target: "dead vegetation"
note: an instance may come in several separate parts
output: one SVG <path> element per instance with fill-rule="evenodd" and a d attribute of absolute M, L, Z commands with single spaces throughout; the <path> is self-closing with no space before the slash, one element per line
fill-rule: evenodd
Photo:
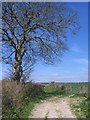
<path fill-rule="evenodd" d="M 41 94 L 39 93 L 43 92 L 43 90 L 41 86 L 39 85 L 31 84 L 33 83 L 22 85 L 24 84 L 19 83 L 15 81 L 7 80 L 3 80 L 2 83 L 2 116 L 5 118 L 11 118 L 20 117 L 17 115 L 17 111 L 19 111 L 23 108 L 24 104 L 27 104 L 25 103 L 30 102 L 30 100 L 34 97 L 36 96 L 34 95 Z"/>

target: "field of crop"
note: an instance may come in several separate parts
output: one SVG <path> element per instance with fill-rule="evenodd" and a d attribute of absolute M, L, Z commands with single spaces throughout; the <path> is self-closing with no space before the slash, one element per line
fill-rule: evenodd
<path fill-rule="evenodd" d="M 88 83 L 87 82 L 83 82 L 81 83 L 45 83 L 47 84 L 43 83 L 41 84 L 45 85 L 45 90 L 47 91 L 60 90 L 61 90 L 63 86 L 63 90 L 64 89 L 66 94 L 88 94 Z"/>

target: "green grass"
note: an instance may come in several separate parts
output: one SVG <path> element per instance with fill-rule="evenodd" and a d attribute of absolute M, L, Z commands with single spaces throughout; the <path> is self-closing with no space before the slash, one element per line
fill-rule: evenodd
<path fill-rule="evenodd" d="M 36 96 L 32 99 L 31 103 L 28 103 L 25 107 L 25 108 L 20 115 L 21 118 L 27 118 L 30 114 L 32 110 L 36 104 L 37 103 L 38 103 L 42 100 L 44 100 L 49 97 L 56 96 L 65 97 L 63 96 L 68 96 L 68 94 L 66 94 L 64 90 L 62 92 L 60 89 L 52 87 L 52 85 L 51 85 L 47 87 L 45 87 L 44 91 L 45 92 L 41 94 Z M 82 98 L 84 97 L 78 93 L 80 92 L 77 91 L 79 91 L 79 87 L 82 86 L 86 86 L 89 84 L 85 83 L 61 83 L 64 85 L 70 85 L 71 86 L 73 91 L 72 92 L 72 93 L 76 93 L 75 92 L 79 94 L 75 94 L 73 97 L 81 97 L 79 98 L 83 97 Z M 74 109 L 78 108 L 76 109 L 79 109 L 79 107 L 82 111 L 82 113 L 83 115 L 86 111 L 87 113 L 87 106 L 86 108 L 87 102 L 86 104 L 85 103 L 81 102 L 83 103 L 79 105 L 81 106 L 73 106 Z M 77 113 L 79 113 L 78 110 L 77 111 L 76 115 L 77 114 L 77 115 L 80 119 L 80 115 L 78 115 Z M 85 106 L 84 107 L 84 103 L 85 105 Z"/>
<path fill-rule="evenodd" d="M 63 85 L 67 88 L 66 93 L 69 94 L 76 94 L 80 93 L 81 89 L 81 85 L 82 86 L 84 91 L 87 93 L 88 91 L 88 82 L 82 82 L 78 83 L 52 83 L 54 84 L 50 83 L 48 84 L 50 85 L 45 88 L 49 91 L 53 91 L 55 85 L 56 86 Z"/>
<path fill-rule="evenodd" d="M 22 108 L 25 108 L 18 114 L 20 114 L 19 117 L 22 118 L 28 118 L 28 117 L 30 114 L 35 105 L 36 102 L 32 101 L 33 102 L 30 102 L 26 105 Z"/>
<path fill-rule="evenodd" d="M 20 114 L 19 112 L 19 117 L 22 118 L 28 118 L 28 117 L 31 113 L 31 112 L 35 105 L 41 101 L 42 100 L 44 100 L 49 97 L 56 96 L 66 96 L 64 93 L 64 92 L 56 90 L 50 91 L 46 90 L 48 91 L 46 91 L 43 93 L 39 95 L 36 95 L 29 103 L 24 106 L 23 105 L 23 110 L 21 110 Z"/>
<path fill-rule="evenodd" d="M 40 95 L 36 95 L 32 98 L 30 98 L 30 101 L 28 97 L 27 98 L 26 102 L 25 100 L 24 102 L 21 109 L 19 111 L 13 110 L 11 114 L 10 112 L 11 116 L 12 114 L 11 118 L 28 118 L 28 117 L 31 113 L 31 112 L 35 105 L 41 101 L 42 100 L 44 100 L 49 97 L 55 96 L 64 97 L 70 95 L 69 92 L 67 93 L 63 90 L 58 89 L 60 88 L 54 88 L 54 84 L 52 85 L 51 83 L 50 86 L 44 88 L 44 92 L 39 94 Z M 87 117 L 88 111 L 87 107 L 87 103 L 86 101 L 82 101 L 80 105 L 76 105 L 72 106 L 75 111 L 76 115 L 80 118 L 82 115 L 86 115 Z M 79 94 L 79 90 L 80 86 L 86 86 L 87 88 L 88 84 L 89 83 L 62 83 L 62 85 L 69 86 L 67 85 L 71 86 L 72 90 L 72 94 L 73 94 L 75 95 L 71 97 L 78 97 L 82 98 L 81 97 L 83 98 L 83 96 Z M 59 83 L 54 83 L 57 84 L 61 84 Z M 28 83 L 27 86 L 29 85 Z"/>
<path fill-rule="evenodd" d="M 85 118 L 90 118 L 90 108 L 88 106 L 89 101 L 87 100 L 88 99 L 82 96 L 80 96 L 78 95 L 79 98 L 81 98 L 81 103 L 77 105 L 72 105 L 71 107 L 73 111 L 74 109 L 74 112 L 78 119 Z M 76 97 L 77 97 L 77 96 L 76 95 Z"/>

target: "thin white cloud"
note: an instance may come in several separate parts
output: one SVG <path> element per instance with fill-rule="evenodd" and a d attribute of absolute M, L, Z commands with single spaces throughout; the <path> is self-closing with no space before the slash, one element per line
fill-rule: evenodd
<path fill-rule="evenodd" d="M 80 82 L 81 80 L 81 82 L 85 81 L 83 82 L 88 81 L 88 72 L 85 68 L 85 71 L 84 69 L 82 70 L 78 73 L 77 71 L 77 73 L 71 72 L 65 72 L 67 71 L 61 72 L 57 72 L 53 73 L 46 75 L 48 74 L 43 74 L 39 75 L 41 74 L 34 76 L 33 75 L 33 80 L 41 82 L 49 82 L 53 81 L 58 82 Z"/>
<path fill-rule="evenodd" d="M 88 65 L 88 59 L 84 58 L 76 58 L 78 59 L 74 59 L 74 62 L 81 64 Z"/>
<path fill-rule="evenodd" d="M 70 50 L 74 52 L 80 53 L 81 52 L 79 46 L 77 44 L 73 44 Z"/>

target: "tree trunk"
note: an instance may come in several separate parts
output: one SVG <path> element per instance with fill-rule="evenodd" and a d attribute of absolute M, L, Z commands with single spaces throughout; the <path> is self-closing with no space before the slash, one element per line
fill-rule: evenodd
<path fill-rule="evenodd" d="M 21 76 L 22 76 L 22 72 L 21 61 L 19 61 L 15 60 L 14 67 L 14 73 L 13 80 L 19 82 L 20 82 Z"/>
<path fill-rule="evenodd" d="M 24 47 L 22 47 L 19 45 L 18 44 L 15 52 L 15 55 L 14 68 L 13 80 L 19 82 L 20 82 L 21 77 L 23 72 L 22 67 L 22 59 L 24 55 Z"/>

